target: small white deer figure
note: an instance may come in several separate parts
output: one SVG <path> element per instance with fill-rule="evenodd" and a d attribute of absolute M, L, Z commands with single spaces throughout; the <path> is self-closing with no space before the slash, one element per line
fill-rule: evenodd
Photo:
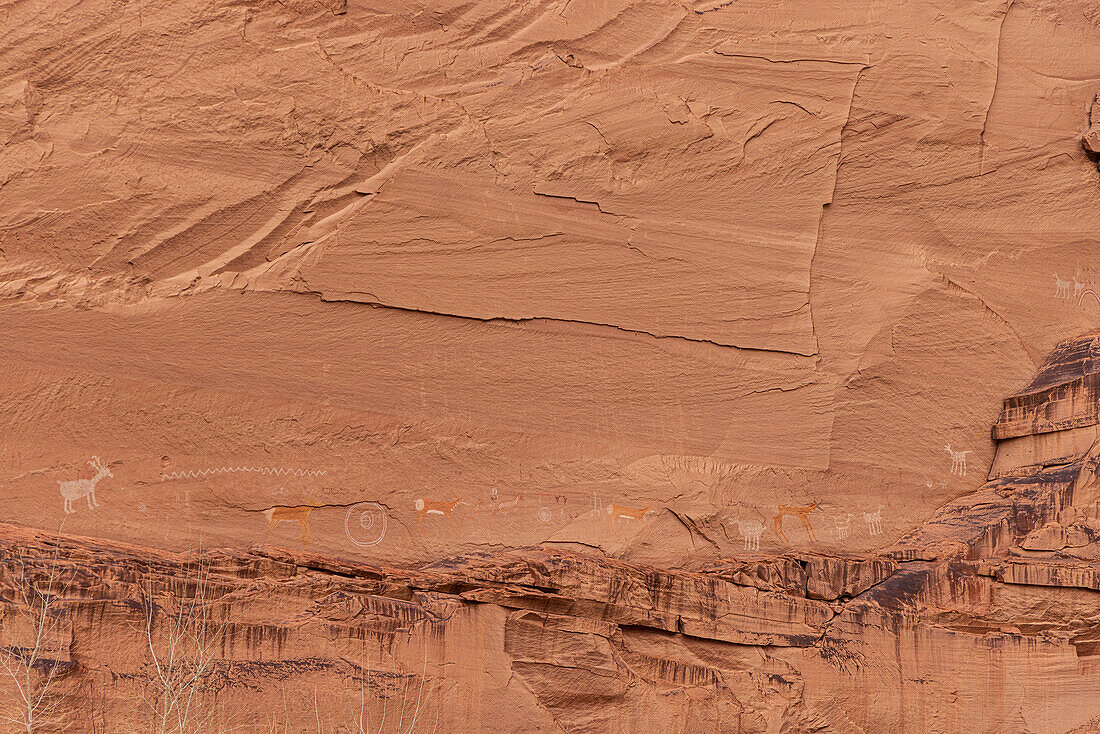
<path fill-rule="evenodd" d="M 966 476 L 967 470 L 966 454 L 971 453 L 971 450 L 963 451 L 956 451 L 952 450 L 950 444 L 946 444 L 945 449 L 952 458 L 952 464 L 950 473 L 962 476 Z"/>
<path fill-rule="evenodd" d="M 732 522 L 737 526 L 744 539 L 744 550 L 749 551 L 759 551 L 759 542 L 765 528 L 765 524 L 762 520 L 756 519 L 743 520 L 738 518 Z"/>
<path fill-rule="evenodd" d="M 1056 290 L 1054 296 L 1056 298 L 1062 297 L 1068 299 L 1070 298 L 1070 293 L 1069 289 L 1072 281 L 1063 280 L 1054 272 L 1054 278 L 1056 281 Z"/>
<path fill-rule="evenodd" d="M 868 528 L 868 533 L 873 536 L 877 535 L 882 533 L 882 525 L 881 506 L 879 506 L 875 513 L 862 513 L 863 518 L 867 524 Z"/>
<path fill-rule="evenodd" d="M 1078 282 L 1074 275 L 1072 282 L 1074 287 L 1073 292 L 1073 298 L 1077 300 L 1084 290 L 1087 283 Z"/>
<path fill-rule="evenodd" d="M 96 484 L 104 478 L 113 476 L 107 465 L 103 463 L 94 455 L 89 463 L 97 472 L 92 479 L 81 479 L 65 481 L 59 481 L 59 488 L 64 501 L 64 510 L 66 514 L 74 513 L 73 502 L 81 498 L 86 498 L 89 510 L 99 507 L 95 497 Z"/>
<path fill-rule="evenodd" d="M 847 513 L 843 521 L 841 520 L 839 516 L 834 516 L 833 520 L 835 528 L 836 536 L 838 540 L 847 538 L 850 533 L 850 529 L 851 521 L 853 517 L 852 513 Z"/>

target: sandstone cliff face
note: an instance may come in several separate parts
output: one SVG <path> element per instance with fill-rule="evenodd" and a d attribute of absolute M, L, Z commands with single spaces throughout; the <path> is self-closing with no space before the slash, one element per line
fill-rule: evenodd
<path fill-rule="evenodd" d="M 234 0 L 209 4 L 91 0 L 71 5 L 10 2 L 0 13 L 0 461 L 4 682 L 0 716 L 18 716 L 22 690 L 46 731 L 147 731 L 219 731 L 907 731 L 1059 732 L 1100 728 L 1097 687 L 1100 496 L 1097 213 L 1100 13 L 1092 2 L 1015 0 L 872 2 L 481 0 L 404 5 L 358 0 Z"/>
<path fill-rule="evenodd" d="M 1078 433 L 1100 424 L 1091 376 L 1100 362 L 1100 332 L 1060 345 L 1025 390 L 1006 399 L 995 429 L 997 476 L 977 491 L 943 505 L 925 522 L 889 546 L 864 554 L 743 552 L 688 569 L 669 569 L 554 546 L 482 549 L 403 569 L 268 545 L 178 554 L 98 539 L 0 526 L 0 584 L 4 711 L 42 731 L 371 731 L 659 732 L 896 731 L 916 732 L 1091 731 L 1100 727 L 1100 704 L 1094 695 L 1100 670 L 1100 496 L 1100 439 L 1074 454 Z M 279 507 L 270 517 L 302 516 L 301 508 Z"/>

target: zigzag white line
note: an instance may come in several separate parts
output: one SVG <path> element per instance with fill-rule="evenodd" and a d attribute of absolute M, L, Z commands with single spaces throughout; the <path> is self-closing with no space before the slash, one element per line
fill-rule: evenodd
<path fill-rule="evenodd" d="M 214 475 L 227 473 L 246 472 L 280 476 L 320 476 L 326 474 L 326 470 L 313 470 L 270 467 L 223 467 L 167 473 L 161 475 L 161 482 L 174 479 L 193 478 L 203 478 Z"/>

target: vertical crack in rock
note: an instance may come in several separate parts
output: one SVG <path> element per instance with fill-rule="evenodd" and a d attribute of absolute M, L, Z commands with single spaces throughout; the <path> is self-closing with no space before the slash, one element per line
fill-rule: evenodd
<path fill-rule="evenodd" d="M 1000 23 L 998 27 L 995 66 L 995 76 L 993 88 L 985 113 L 979 138 L 979 171 L 977 175 L 981 176 L 985 174 L 984 164 L 985 142 L 985 136 L 990 112 L 995 101 L 1000 80 L 1002 58 L 1001 54 L 1004 26 L 1015 0 L 1007 0 Z"/>

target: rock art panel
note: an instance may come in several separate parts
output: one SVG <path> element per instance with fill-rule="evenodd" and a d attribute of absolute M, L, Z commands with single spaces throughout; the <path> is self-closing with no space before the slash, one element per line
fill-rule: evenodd
<path fill-rule="evenodd" d="M 1099 348 L 1100 16 L 1084 0 L 738 1 L 448 0 L 400 8 L 375 0 L 243 0 L 214 4 L 88 1 L 5 5 L 0 73 L 0 705 L 0 718 L 26 731 L 154 731 L 144 712 L 176 717 L 175 700 L 196 704 L 186 730 L 610 732 L 726 731 L 1077 732 L 1098 730 L 1100 486 Z M 168 659 L 197 675 L 162 674 Z"/>

